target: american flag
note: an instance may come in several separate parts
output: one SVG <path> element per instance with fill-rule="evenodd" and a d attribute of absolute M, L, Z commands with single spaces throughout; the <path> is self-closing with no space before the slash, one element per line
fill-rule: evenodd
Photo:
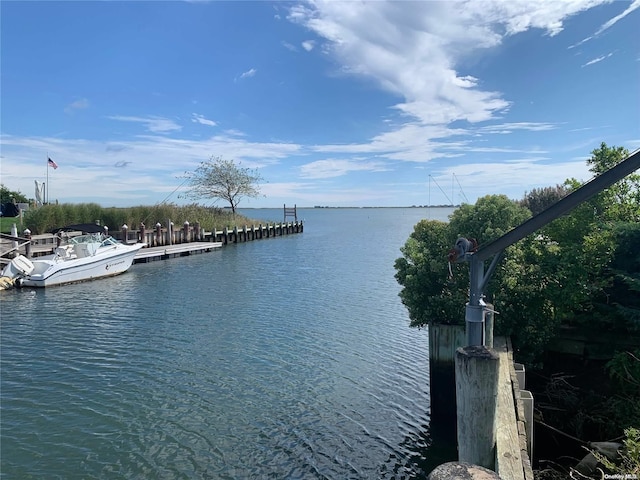
<path fill-rule="evenodd" d="M 48 158 L 48 165 L 56 169 L 58 168 L 58 165 L 50 158 Z"/>

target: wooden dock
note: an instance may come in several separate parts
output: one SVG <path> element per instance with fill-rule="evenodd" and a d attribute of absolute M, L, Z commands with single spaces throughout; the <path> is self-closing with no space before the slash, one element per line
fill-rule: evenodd
<path fill-rule="evenodd" d="M 183 244 L 163 246 L 153 247 L 147 247 L 140 249 L 134 258 L 134 263 L 145 263 L 157 260 L 165 260 L 171 258 L 203 253 L 212 251 L 222 247 L 222 242 L 192 242 Z"/>
<path fill-rule="evenodd" d="M 472 364 L 459 362 L 460 353 L 466 340 L 465 325 L 441 325 L 431 323 L 429 327 L 429 339 L 431 406 L 431 428 L 442 430 L 457 429 L 458 461 L 445 463 L 434 470 L 429 480 L 451 479 L 450 468 L 463 469 L 480 466 L 497 475 L 481 477 L 515 480 L 533 480 L 532 460 L 533 446 L 533 395 L 525 389 L 524 366 L 514 363 L 512 346 L 509 337 L 492 337 L 492 353 L 497 359 L 493 367 L 496 374 L 491 383 L 488 376 L 480 377 L 482 369 L 476 368 L 470 379 L 465 373 L 470 372 Z M 495 409 L 486 412 L 476 407 L 472 413 L 466 412 L 465 407 L 475 406 L 474 400 L 483 398 L 485 406 L 492 398 Z M 478 428 L 482 424 L 475 420 L 484 414 L 487 418 L 484 424 L 488 429 Z M 487 452 L 489 456 L 484 466 L 476 457 Z M 462 413 L 462 417 L 473 421 L 465 423 L 458 417 Z M 468 429 L 470 422 L 476 429 Z M 464 432 L 460 431 L 462 423 Z M 495 392 L 490 391 L 495 386 Z M 452 407 L 455 412 L 451 415 Z"/>
<path fill-rule="evenodd" d="M 210 232 L 201 230 L 198 221 L 193 226 L 186 222 L 181 229 L 175 229 L 170 221 L 166 228 L 158 224 L 153 230 L 145 229 L 143 224 L 139 230 L 131 230 L 126 225 L 119 231 L 109 232 L 113 237 L 125 243 L 143 242 L 147 245 L 135 256 L 134 263 L 138 263 L 208 252 L 228 244 L 241 243 L 284 236 L 303 232 L 303 223 L 299 221 L 291 222 L 272 223 L 230 228 L 214 229 Z M 23 237 L 1 234 L 0 243 L 0 264 L 9 262 L 13 255 L 20 254 L 30 257 L 36 257 L 52 254 L 60 242 L 60 238 L 52 234 L 45 234 L 35 235 L 25 232 Z M 66 237 L 71 237 L 81 234 L 81 232 L 68 232 Z"/>

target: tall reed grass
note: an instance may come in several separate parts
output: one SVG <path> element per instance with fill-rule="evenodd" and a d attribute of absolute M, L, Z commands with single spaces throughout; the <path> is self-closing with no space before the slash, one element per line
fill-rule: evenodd
<path fill-rule="evenodd" d="M 108 226 L 110 230 L 118 230 L 125 224 L 132 230 L 137 230 L 142 222 L 147 229 L 153 229 L 158 222 L 165 227 L 169 220 L 173 222 L 178 229 L 187 221 L 192 225 L 199 221 L 202 229 L 211 230 L 215 225 L 216 229 L 239 227 L 253 224 L 264 223 L 264 221 L 257 221 L 238 214 L 234 215 L 230 210 L 193 204 L 178 206 L 174 204 L 164 204 L 156 206 L 139 206 L 123 208 L 110 207 L 104 208 L 94 203 L 73 204 L 46 205 L 35 209 L 31 209 L 25 213 L 23 227 L 31 230 L 32 234 L 42 234 L 56 228 L 74 224 L 87 223 L 98 223 L 104 226 Z"/>

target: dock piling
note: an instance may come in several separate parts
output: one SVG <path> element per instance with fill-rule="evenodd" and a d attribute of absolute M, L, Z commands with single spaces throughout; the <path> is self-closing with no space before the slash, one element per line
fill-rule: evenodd
<path fill-rule="evenodd" d="M 499 357 L 494 350 L 483 346 L 466 346 L 456 350 L 455 369 L 457 420 L 458 427 L 457 432 L 459 461 L 482 466 L 493 470 L 495 466 L 495 454 L 496 436 L 495 423 L 498 389 L 499 367 Z"/>

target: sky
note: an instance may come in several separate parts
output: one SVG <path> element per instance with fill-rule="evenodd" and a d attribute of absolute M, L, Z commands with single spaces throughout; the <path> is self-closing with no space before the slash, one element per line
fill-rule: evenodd
<path fill-rule="evenodd" d="M 255 169 L 262 178 L 259 197 L 243 199 L 239 207 L 326 206 L 400 206 L 472 203 L 484 195 L 503 194 L 518 200 L 533 189 L 557 185 L 569 178 L 588 181 L 592 176 L 585 161 L 602 142 L 633 151 L 640 147 L 640 1 L 573 0 L 533 1 L 288 1 L 0 1 L 0 183 L 35 199 L 35 182 L 48 184 L 48 200 L 63 203 L 94 202 L 106 207 L 190 203 L 186 173 L 215 157 L 233 160 L 242 168 Z M 201 198 L 200 204 L 224 206 L 224 202 Z M 48 157 L 59 167 L 47 167 Z"/>

